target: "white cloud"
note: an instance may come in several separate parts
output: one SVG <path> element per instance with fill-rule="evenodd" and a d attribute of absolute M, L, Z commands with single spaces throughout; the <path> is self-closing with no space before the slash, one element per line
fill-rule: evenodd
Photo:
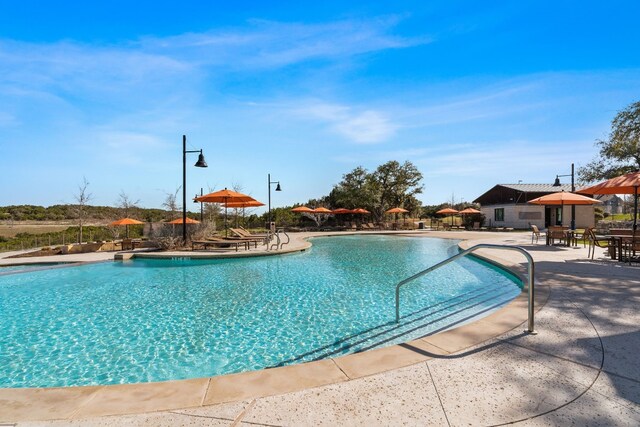
<path fill-rule="evenodd" d="M 317 24 L 286 23 L 260 20 L 250 20 L 248 28 L 235 28 L 199 33 L 191 33 L 165 38 L 146 38 L 139 41 L 145 50 L 167 54 L 173 57 L 186 58 L 197 63 L 232 68 L 274 68 L 316 59 L 332 60 L 380 50 L 405 48 L 430 43 L 431 39 L 427 37 L 402 37 L 388 34 L 399 21 L 396 17 L 374 20 L 348 20 Z"/>

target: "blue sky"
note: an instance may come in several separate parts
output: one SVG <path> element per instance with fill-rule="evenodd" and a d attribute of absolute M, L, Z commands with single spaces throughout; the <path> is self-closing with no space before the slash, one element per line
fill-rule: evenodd
<path fill-rule="evenodd" d="M 533 2 L 505 1 L 286 2 L 122 1 L 88 2 L 0 1 L 0 205 L 72 203 L 84 176 L 95 205 L 114 205 L 122 191 L 146 207 L 160 207 L 168 193 L 174 193 L 182 183 L 182 135 L 186 133 L 189 149 L 203 149 L 209 168 L 187 167 L 187 196 L 232 186 L 266 203 L 268 174 L 280 182 L 284 191 L 272 194 L 272 206 L 288 205 L 324 195 L 347 173 L 359 165 L 371 170 L 390 160 L 413 162 L 424 175 L 423 204 L 437 204 L 453 199 L 471 201 L 497 183 L 551 183 L 557 174 L 569 174 L 571 163 L 582 166 L 598 154 L 593 142 L 606 136 L 615 113 L 640 98 L 640 34 L 637 30 L 638 1 Z M 189 155 L 189 166 L 198 156 Z"/>

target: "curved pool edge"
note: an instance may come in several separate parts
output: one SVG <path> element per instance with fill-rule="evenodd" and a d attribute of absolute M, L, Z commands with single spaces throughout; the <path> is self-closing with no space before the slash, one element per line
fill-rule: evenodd
<path fill-rule="evenodd" d="M 401 344 L 324 360 L 269 369 L 202 378 L 162 382 L 96 386 L 47 388 L 0 388 L 0 422 L 8 422 L 79 419 L 98 416 L 121 415 L 199 407 L 258 398 L 343 382 L 392 370 L 452 354 L 484 342 L 521 326 L 527 319 L 527 295 L 522 291 L 514 300 L 492 314 L 456 328 Z M 482 257 L 517 275 L 521 272 L 518 264 L 510 264 L 492 254 L 482 253 Z M 536 312 L 543 307 L 549 297 L 549 287 L 538 285 L 536 289 Z M 308 246 L 302 249 L 298 247 L 260 255 L 276 255 L 304 250 L 312 245 L 306 238 L 302 239 Z M 463 240 L 458 246 L 465 247 L 471 242 Z"/>

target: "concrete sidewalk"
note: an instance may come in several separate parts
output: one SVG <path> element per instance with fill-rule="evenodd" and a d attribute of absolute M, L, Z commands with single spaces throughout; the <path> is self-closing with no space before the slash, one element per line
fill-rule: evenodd
<path fill-rule="evenodd" d="M 112 425 L 195 426 L 272 425 L 494 425 L 508 423 L 527 425 L 640 425 L 640 267 L 609 261 L 598 251 L 595 261 L 587 260 L 587 249 L 531 245 L 530 233 L 428 232 L 428 236 L 470 239 L 467 245 L 479 242 L 520 246 L 530 251 L 536 262 L 536 286 L 549 286 L 549 299 L 536 316 L 537 335 L 524 335 L 525 324 L 495 338 L 470 348 L 464 348 L 464 343 L 442 343 L 438 351 L 429 353 L 429 360 L 399 369 L 338 383 L 295 392 L 243 401 L 189 409 L 133 415 L 44 422 L 19 422 L 18 426 L 57 425 L 99 426 Z M 524 266 L 522 256 L 514 252 L 501 251 L 496 256 L 507 264 Z"/>

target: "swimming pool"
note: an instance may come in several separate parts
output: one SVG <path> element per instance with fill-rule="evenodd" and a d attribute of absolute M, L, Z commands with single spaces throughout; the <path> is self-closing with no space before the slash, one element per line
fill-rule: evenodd
<path fill-rule="evenodd" d="M 0 337 L 0 387 L 42 387 L 145 382 L 202 377 L 259 369 L 332 357 L 398 343 L 458 325 L 479 314 L 504 305 L 521 293 L 518 285 L 510 275 L 469 258 L 453 263 L 402 289 L 402 324 L 395 324 L 395 283 L 453 254 L 457 241 L 383 236 L 340 236 L 314 239 L 311 251 L 286 256 L 214 260 L 141 260 L 96 264 L 0 276 Z"/>

